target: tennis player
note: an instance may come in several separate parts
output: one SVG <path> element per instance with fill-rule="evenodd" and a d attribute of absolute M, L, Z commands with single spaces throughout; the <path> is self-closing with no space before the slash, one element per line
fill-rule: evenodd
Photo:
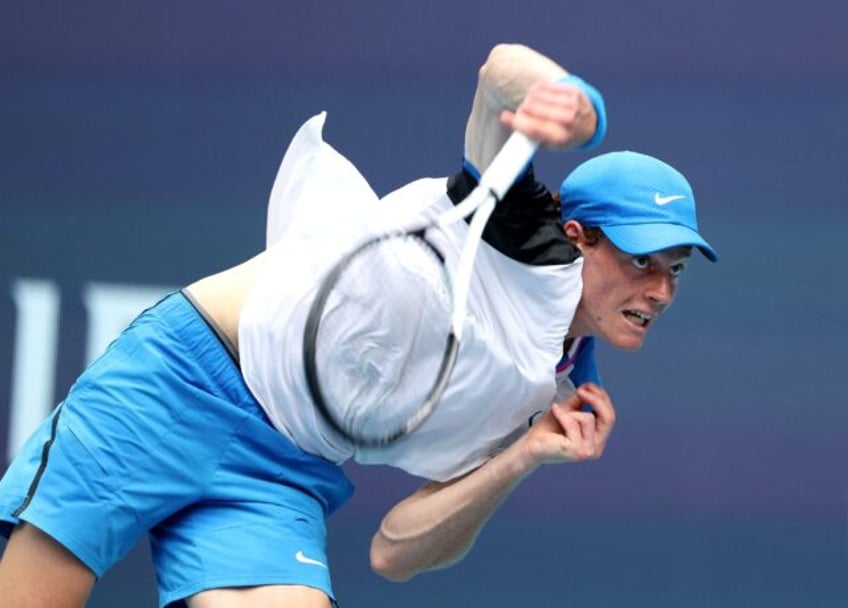
<path fill-rule="evenodd" d="M 386 515 L 371 544 L 371 563 L 376 572 L 395 581 L 454 563 L 467 553 L 487 519 L 523 479 L 545 463 L 582 461 L 601 457 L 615 421 L 613 404 L 600 382 L 593 355 L 594 335 L 620 348 L 637 349 L 660 314 L 673 300 L 678 280 L 694 248 L 715 260 L 715 251 L 698 235 L 692 191 L 682 174 L 652 157 L 626 152 L 599 156 L 575 169 L 554 197 L 528 167 L 491 218 L 476 263 L 469 301 L 469 328 L 449 390 L 432 416 L 415 432 L 386 448 L 364 450 L 340 441 L 313 410 L 303 387 L 302 366 L 291 345 L 302 330 L 303 300 L 320 274 L 347 246 L 385 221 L 438 213 L 463 199 L 513 129 L 522 131 L 550 149 L 590 148 L 602 140 L 607 122 L 600 92 L 547 58 L 521 45 L 498 45 L 481 68 L 466 133 L 464 167 L 452 178 L 417 180 L 380 200 L 352 165 L 322 140 L 323 114 L 308 121 L 292 140 L 272 190 L 266 250 L 240 265 L 194 283 L 143 313 L 79 378 L 63 401 L 31 438 L 0 481 L 0 523 L 9 539 L 0 566 L 0 599 L 14 607 L 83 607 L 94 583 L 147 532 L 151 539 L 161 606 L 272 606 L 325 607 L 335 604 L 325 546 L 325 519 L 348 499 L 353 489 L 340 466 L 346 459 L 397 466 L 429 481 Z M 444 233 L 445 247 L 460 247 L 462 234 Z"/>

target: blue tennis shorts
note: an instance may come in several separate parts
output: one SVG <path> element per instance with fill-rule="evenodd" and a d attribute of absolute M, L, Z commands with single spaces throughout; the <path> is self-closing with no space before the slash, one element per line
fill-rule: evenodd
<path fill-rule="evenodd" d="M 161 606 L 180 605 L 180 600 L 205 589 L 272 584 L 296 584 L 319 588 L 334 600 L 326 552 L 325 518 L 349 498 L 354 489 L 340 466 L 301 451 L 274 429 L 244 383 L 238 367 L 200 315 L 181 293 L 174 293 L 140 315 L 78 379 L 65 399 L 29 440 L 0 481 L 0 531 L 7 536 L 14 525 L 24 520 L 55 538 L 100 577 L 149 531 L 158 581 Z"/>

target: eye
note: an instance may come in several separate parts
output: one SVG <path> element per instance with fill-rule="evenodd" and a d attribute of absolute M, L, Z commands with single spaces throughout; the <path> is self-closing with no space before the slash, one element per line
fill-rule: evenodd
<path fill-rule="evenodd" d="M 686 269 L 686 263 L 679 263 L 671 266 L 670 269 L 670 274 L 674 277 L 679 277 Z"/>
<path fill-rule="evenodd" d="M 632 263 L 636 268 L 641 269 L 647 269 L 650 264 L 650 260 L 648 256 L 638 256 L 632 258 Z"/>

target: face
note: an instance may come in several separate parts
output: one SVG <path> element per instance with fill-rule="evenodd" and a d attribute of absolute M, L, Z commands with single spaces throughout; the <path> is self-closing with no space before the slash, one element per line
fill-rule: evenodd
<path fill-rule="evenodd" d="M 613 346 L 626 350 L 635 350 L 641 347 L 650 328 L 674 299 L 678 281 L 691 255 L 691 247 L 679 247 L 645 255 L 633 255 L 622 252 L 604 237 L 593 244 L 587 240 L 578 222 L 568 222 L 565 227 L 566 233 L 581 250 L 584 258 L 582 274 L 583 292 L 569 335 L 592 335 L 602 338 Z"/>

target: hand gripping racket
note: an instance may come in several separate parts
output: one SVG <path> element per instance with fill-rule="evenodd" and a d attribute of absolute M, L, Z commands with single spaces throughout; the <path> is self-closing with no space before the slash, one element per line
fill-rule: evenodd
<path fill-rule="evenodd" d="M 539 145 L 521 133 L 514 132 L 483 174 L 477 187 L 463 201 L 430 222 L 379 235 L 357 247 L 336 263 L 321 281 L 308 312 L 303 341 L 303 357 L 307 387 L 318 411 L 335 430 L 357 446 L 385 446 L 412 432 L 433 412 L 448 384 L 461 342 L 474 259 L 486 224 L 494 208 L 527 165 Z M 428 229 L 447 226 L 473 214 L 453 273 L 447 270 L 444 256 L 427 237 Z"/>

